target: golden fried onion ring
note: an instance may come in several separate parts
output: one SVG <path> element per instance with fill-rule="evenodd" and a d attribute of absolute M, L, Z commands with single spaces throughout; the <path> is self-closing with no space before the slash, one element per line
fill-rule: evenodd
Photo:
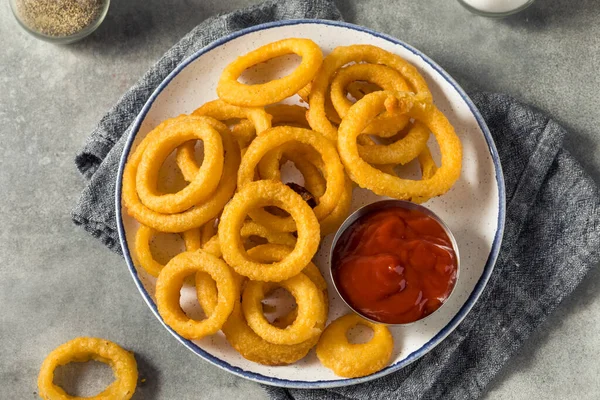
<path fill-rule="evenodd" d="M 232 271 L 225 262 L 205 252 L 199 251 L 182 253 L 174 257 L 161 271 L 156 283 L 156 302 L 158 311 L 165 323 L 181 336 L 187 339 L 194 340 L 216 333 L 220 329 L 231 313 L 235 302 L 239 295 Z M 186 277 L 198 272 L 206 272 L 216 283 L 218 298 L 215 308 L 209 317 L 200 321 L 189 318 L 180 307 L 180 290 Z"/>
<path fill-rule="evenodd" d="M 344 177 L 343 168 L 339 160 L 339 156 L 335 147 L 332 143 L 316 132 L 305 129 L 292 127 L 274 127 L 262 133 L 249 146 L 242 160 L 238 174 L 238 187 L 242 188 L 254 179 L 255 169 L 267 152 L 289 142 L 297 141 L 310 146 L 319 152 L 324 163 L 324 174 L 327 180 L 326 192 L 318 198 L 318 204 L 314 209 L 314 213 L 320 221 L 331 213 L 336 206 L 344 187 Z M 249 216 L 254 220 L 270 229 L 291 232 L 296 231 L 296 224 L 292 218 L 276 216 L 261 209 L 250 210 Z"/>
<path fill-rule="evenodd" d="M 240 143 L 240 148 L 244 148 L 255 136 L 255 134 L 263 131 L 271 127 L 271 116 L 265 112 L 263 108 L 253 107 L 241 107 L 229 104 L 219 99 L 205 103 L 191 114 L 197 116 L 207 116 L 222 122 L 236 119 L 240 119 L 239 123 L 233 125 L 231 130 L 233 137 Z M 198 168 L 195 155 L 195 142 L 188 142 L 179 147 L 177 151 L 177 162 L 185 179 L 188 181 L 194 180 L 198 172 Z"/>
<path fill-rule="evenodd" d="M 326 192 L 326 182 L 320 170 L 323 169 L 323 163 L 318 152 L 310 146 L 297 142 L 288 142 L 268 152 L 261 160 L 258 166 L 260 179 L 281 180 L 280 167 L 287 161 L 291 161 L 302 175 L 304 178 L 304 186 L 314 197 L 320 197 Z"/>
<path fill-rule="evenodd" d="M 286 158 L 292 161 L 296 167 L 304 177 L 304 187 L 314 196 L 318 198 L 322 196 L 325 192 L 326 186 L 326 181 L 323 175 L 326 174 L 323 161 L 319 155 L 312 147 L 296 142 L 289 142 L 267 153 L 259 163 L 259 170 L 261 178 L 266 179 L 280 180 L 280 172 L 279 167 Z M 336 206 L 333 211 L 320 221 L 322 237 L 335 232 L 348 216 L 350 212 L 353 188 L 352 181 L 345 175 L 343 190 Z"/>
<path fill-rule="evenodd" d="M 346 85 L 346 91 L 357 101 L 359 100 L 367 94 L 371 93 L 375 91 L 379 91 L 382 89 L 377 85 L 369 82 L 361 81 L 355 81 Z"/>
<path fill-rule="evenodd" d="M 316 252 L 320 241 L 319 224 L 312 210 L 302 197 L 281 182 L 269 181 L 247 182 L 225 207 L 218 228 L 219 241 L 224 260 L 238 273 L 255 280 L 270 281 L 281 281 L 289 278 L 297 274 L 309 263 Z M 297 226 L 297 242 L 292 252 L 281 261 L 271 264 L 265 264 L 252 260 L 244 248 L 240 232 L 246 216 L 250 210 L 270 205 L 279 207 L 290 213 Z"/>
<path fill-rule="evenodd" d="M 322 330 L 321 326 L 325 323 L 327 311 L 323 297 L 323 293 L 309 277 L 302 273 L 281 282 L 272 283 L 253 281 L 247 283 L 242 296 L 242 309 L 247 322 L 255 333 L 270 343 L 279 344 L 298 344 L 320 334 Z M 296 311 L 297 315 L 292 324 L 284 329 L 279 328 L 269 323 L 263 314 L 262 301 L 266 295 L 278 287 L 282 287 L 292 294 L 296 300 L 297 307 Z M 271 262 L 283 259 L 292 250 L 286 246 L 268 245 L 253 248 L 251 252 L 255 257 L 259 257 L 263 262 Z"/>
<path fill-rule="evenodd" d="M 129 400 L 133 395 L 136 388 L 138 376 L 137 364 L 133 354 L 114 343 L 104 339 L 88 337 L 79 337 L 59 346 L 50 353 L 43 362 L 38 377 L 39 396 L 46 400 L 54 400 L 83 399 L 79 397 L 70 396 L 61 388 L 53 383 L 54 373 L 57 367 L 73 362 L 83 362 L 94 360 L 107 364 L 112 368 L 115 379 L 107 388 L 97 395 L 85 398 L 90 400 L 113 399 Z"/>
<path fill-rule="evenodd" d="M 324 60 L 321 68 L 312 83 L 309 98 L 309 109 L 307 117 L 312 129 L 321 133 L 330 140 L 337 140 L 338 133 L 327 117 L 325 111 L 325 102 L 328 95 L 328 89 L 334 75 L 338 69 L 351 62 L 365 62 L 373 64 L 383 64 L 398 71 L 410 85 L 412 90 L 422 96 L 423 101 L 431 101 L 432 97 L 425 81 L 416 68 L 399 56 L 372 45 L 354 45 L 350 46 L 341 46 L 334 49 Z M 364 130 L 365 126 L 360 130 Z"/>
<path fill-rule="evenodd" d="M 141 202 L 149 208 L 157 212 L 166 213 L 176 213 L 184 211 L 206 200 L 214 191 L 219 183 L 223 168 L 224 157 L 221 136 L 222 132 L 218 132 L 205 117 L 188 117 L 181 118 L 175 123 L 168 125 L 157 138 L 147 145 L 137 170 L 136 179 L 136 189 Z M 191 183 L 177 193 L 159 193 L 157 186 L 159 169 L 168 155 L 180 145 L 196 139 L 203 141 L 205 157 L 203 162 Z"/>
<path fill-rule="evenodd" d="M 275 103 L 293 95 L 312 80 L 321 65 L 323 58 L 321 48 L 310 39 L 290 38 L 267 44 L 244 55 L 239 57 L 225 68 L 222 73 L 217 86 L 217 93 L 220 98 L 234 105 L 247 106 L 263 106 Z M 262 84 L 247 85 L 241 83 L 237 80 L 245 70 L 257 64 L 265 62 L 276 57 L 294 53 L 302 57 L 301 63 L 290 75 Z"/>
<path fill-rule="evenodd" d="M 273 283 L 254 281 L 249 281 L 244 289 L 242 299 L 242 309 L 247 323 L 255 333 L 270 343 L 291 345 L 300 343 L 310 339 L 320 334 L 323 328 L 317 327 L 324 324 L 325 306 L 321 293 L 313 282 L 305 275 L 301 273 L 284 281 Z M 297 305 L 297 316 L 292 324 L 284 329 L 279 328 L 269 323 L 264 315 L 261 302 L 265 296 L 277 287 L 282 287 L 290 292 L 296 300 Z"/>
<path fill-rule="evenodd" d="M 184 212 L 176 214 L 164 214 L 156 212 L 143 205 L 140 201 L 136 189 L 136 175 L 138 166 L 147 145 L 159 136 L 162 128 L 167 125 L 172 123 L 182 117 L 178 117 L 164 122 L 148 134 L 129 157 L 123 172 L 122 201 L 130 215 L 142 224 L 163 232 L 181 232 L 201 226 L 218 215 L 231 197 L 236 187 L 236 176 L 240 160 L 240 152 L 227 129 L 221 134 L 225 156 L 223 171 L 219 184 L 209 200 Z M 193 159 L 193 165 L 187 164 L 187 167 L 191 169 L 195 168 L 193 175 L 198 172 L 198 166 Z M 183 170 L 182 166 L 178 159 L 178 165 Z M 213 120 L 215 124 L 221 124 L 217 121 Z"/>
<path fill-rule="evenodd" d="M 252 123 L 254 127 L 254 132 L 241 129 L 233 129 L 232 133 L 244 146 L 254 138 L 254 134 L 258 134 L 263 131 L 271 127 L 271 118 L 262 107 L 242 107 L 230 104 L 220 99 L 217 99 L 204 104 L 193 112 L 192 115 L 201 116 L 208 116 L 214 118 L 219 121 L 225 121 L 233 119 L 246 119 Z"/>
<path fill-rule="evenodd" d="M 462 146 L 452 126 L 441 112 L 431 103 L 418 96 L 403 92 L 391 92 L 379 91 L 365 96 L 352 107 L 344 119 L 339 129 L 338 148 L 343 162 L 352 180 L 362 187 L 367 188 L 379 195 L 408 200 L 414 197 L 432 197 L 443 194 L 449 190 L 459 177 L 462 159 Z M 366 125 L 386 107 L 396 112 L 400 111 L 421 122 L 434 134 L 441 150 L 441 166 L 431 178 L 423 180 L 412 180 L 402 179 L 383 172 L 370 165 L 361 158 L 358 152 L 357 139 Z"/>
<path fill-rule="evenodd" d="M 333 78 L 330 91 L 330 100 L 337 113 L 343 118 L 353 104 L 346 96 L 346 88 L 352 83 L 360 82 L 367 83 L 373 83 L 378 90 L 399 91 L 410 91 L 410 88 L 400 73 L 393 69 L 384 65 L 374 64 L 356 64 L 343 68 L 339 69 Z M 409 119 L 406 115 L 384 113 L 376 118 L 373 122 L 366 127 L 363 133 L 376 135 L 382 137 L 389 137 L 393 136 L 403 129 L 409 123 Z M 326 112 L 328 102 L 326 100 Z M 417 156 L 415 154 L 411 159 Z M 407 159 L 406 155 L 403 159 Z"/>
<path fill-rule="evenodd" d="M 309 350 L 315 346 L 318 340 L 318 335 L 301 343 L 293 345 L 283 345 L 269 343 L 256 334 L 248 325 L 243 314 L 239 300 L 235 305 L 234 310 L 222 329 L 228 341 L 235 350 L 248 360 L 266 365 L 285 365 L 293 363 L 305 357 Z M 327 316 L 327 284 L 319 270 L 312 262 L 301 272 L 308 277 L 321 292 L 322 299 L 325 306 L 323 310 L 325 314 L 319 317 L 319 323 L 315 326 L 320 330 L 324 329 Z M 285 255 L 278 247 L 269 244 L 256 247 L 248 251 L 252 257 L 259 259 L 264 262 L 271 262 Z M 290 324 L 295 320 L 297 311 L 293 310 L 283 318 Z M 286 248 L 288 253 L 292 248 Z"/>
<path fill-rule="evenodd" d="M 348 314 L 337 319 L 327 326 L 320 338 L 316 350 L 317 356 L 323 365 L 332 370 L 337 375 L 342 377 L 351 378 L 366 376 L 379 371 L 387 365 L 392 354 L 394 344 L 392 335 L 385 325 L 372 323 L 355 314 Z M 346 335 L 347 331 L 358 324 L 371 328 L 373 332 L 373 337 L 367 343 L 355 344 L 350 343 Z"/>

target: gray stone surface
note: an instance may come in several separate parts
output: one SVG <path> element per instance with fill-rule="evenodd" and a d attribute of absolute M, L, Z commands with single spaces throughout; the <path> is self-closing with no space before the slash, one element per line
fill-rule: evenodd
<path fill-rule="evenodd" d="M 151 314 L 138 293 L 121 258 L 107 250 L 70 222 L 69 212 L 83 184 L 71 160 L 95 122 L 158 57 L 191 28 L 209 15 L 234 9 L 257 1 L 214 1 L 190 0 L 177 2 L 120 0 L 113 3 L 106 21 L 92 37 L 72 46 L 54 46 L 34 39 L 19 28 L 11 15 L 7 1 L 0 3 L 0 260 L 0 365 L 1 399 L 36 398 L 36 376 L 43 357 L 53 348 L 74 336 L 87 335 L 106 337 L 136 352 L 141 374 L 146 379 L 135 396 L 140 399 L 193 399 L 266 398 L 258 385 L 233 376 L 197 358 L 174 340 Z M 567 144 L 600 183 L 599 110 L 600 68 L 600 6 L 596 0 L 541 0 L 525 12 L 505 20 L 491 20 L 472 16 L 452 0 L 398 1 L 369 0 L 337 2 L 347 20 L 399 37 L 430 55 L 468 90 L 481 89 L 508 93 L 548 111 L 569 130 Z M 591 399 L 600 398 L 600 340 L 600 296 L 596 290 L 600 282 L 600 270 L 593 271 L 576 293 L 543 326 L 489 388 L 487 399 L 561 398 Z M 90 390 L 108 382 L 109 373 L 95 379 L 89 368 L 80 377 Z"/>

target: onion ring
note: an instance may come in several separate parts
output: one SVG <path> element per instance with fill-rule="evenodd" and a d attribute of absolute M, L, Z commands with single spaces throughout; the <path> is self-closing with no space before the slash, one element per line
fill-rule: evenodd
<path fill-rule="evenodd" d="M 252 141 L 256 134 L 265 130 L 271 127 L 271 116 L 264 111 L 264 109 L 255 107 L 240 107 L 229 104 L 221 100 L 217 99 L 206 103 L 194 111 L 191 115 L 198 116 L 205 116 L 213 118 L 218 121 L 225 122 L 234 119 L 241 119 L 239 123 L 233 125 L 231 132 L 233 136 L 238 142 L 241 148 L 246 147 L 248 143 Z M 198 172 L 198 167 L 196 162 L 195 147 L 195 142 L 189 142 L 178 147 L 176 158 L 185 180 L 190 181 L 194 180 Z"/>
<path fill-rule="evenodd" d="M 135 240 L 134 250 L 137 260 L 142 268 L 151 276 L 158 277 L 159 273 L 164 267 L 164 265 L 155 260 L 150 249 L 150 241 L 157 233 L 157 231 L 144 225 L 140 225 L 136 233 Z M 193 251 L 198 250 L 201 246 L 199 229 L 196 228 L 183 232 L 182 236 L 185 243 L 186 251 Z"/>
<path fill-rule="evenodd" d="M 281 281 L 289 278 L 299 273 L 311 260 L 318 248 L 320 238 L 318 221 L 312 210 L 297 193 L 282 183 L 273 181 L 258 181 L 248 183 L 235 195 L 225 208 L 221 217 L 218 229 L 219 240 L 225 261 L 238 273 L 253 279 L 267 281 Z M 297 242 L 292 252 L 282 261 L 271 264 L 264 264 L 252 260 L 244 249 L 240 233 L 245 217 L 251 209 L 272 205 L 282 208 L 289 213 L 296 223 L 297 227 Z"/>
<path fill-rule="evenodd" d="M 318 317 L 326 314 L 318 308 L 325 308 L 319 291 L 313 282 L 304 274 L 299 274 L 286 280 L 276 283 L 270 283 L 255 281 L 248 282 L 243 292 L 242 299 L 242 309 L 247 322 L 254 332 L 269 342 L 276 344 L 297 344 L 310 339 L 321 333 L 321 329 L 316 327 L 320 321 Z M 293 324 L 285 329 L 281 329 L 271 325 L 263 314 L 261 302 L 267 294 L 278 286 L 283 287 L 293 295 L 298 306 L 298 315 Z"/>
<path fill-rule="evenodd" d="M 427 146 L 418 156 L 418 161 L 421 169 L 422 179 L 430 179 L 436 172 L 438 168 L 434 161 L 430 151 Z M 423 203 L 429 200 L 429 197 L 413 197 L 412 201 L 419 204 Z"/>
<path fill-rule="evenodd" d="M 234 142 L 228 130 L 221 133 L 225 153 L 223 171 L 219 184 L 209 200 L 182 213 L 169 215 L 155 212 L 142 204 L 138 197 L 135 183 L 138 166 L 147 145 L 161 133 L 158 128 L 149 133 L 130 156 L 123 172 L 122 201 L 130 215 L 141 223 L 162 232 L 181 232 L 201 226 L 218 215 L 234 193 L 236 186 L 236 176 L 240 161 L 240 154 L 239 147 Z M 195 159 L 185 166 L 190 169 L 193 176 L 199 171 Z M 169 124 L 182 117 L 163 122 L 159 127 Z M 177 159 L 180 169 L 185 170 Z"/>
<path fill-rule="evenodd" d="M 280 345 L 269 343 L 256 334 L 247 324 L 242 311 L 241 302 L 237 299 L 232 313 L 222 328 L 222 330 L 231 346 L 245 358 L 251 361 L 266 365 L 285 365 L 293 363 L 305 357 L 309 350 L 315 346 L 318 340 L 319 336 L 295 345 Z M 211 304 L 216 304 L 216 285 L 209 277 L 208 280 L 198 283 L 199 295 L 198 299 L 208 316 L 211 312 Z M 313 263 L 309 263 L 302 273 L 309 277 L 322 292 L 323 301 L 327 304 L 326 282 L 319 270 Z M 268 262 L 273 261 L 274 252 L 268 248 L 272 245 L 261 245 L 250 250 L 252 256 L 258 258 L 264 256 L 263 261 Z M 295 320 L 295 310 L 285 316 L 290 323 Z M 326 321 L 327 317 L 326 313 L 320 320 Z M 238 288 L 242 283 L 242 279 L 238 279 Z M 324 329 L 324 322 L 317 328 Z M 207 284 L 208 290 L 202 287 Z M 291 247 L 287 251 L 291 251 Z"/>
<path fill-rule="evenodd" d="M 462 159 L 462 146 L 452 126 L 446 118 L 432 103 L 423 100 L 421 96 L 417 96 L 404 92 L 388 92 L 380 91 L 367 95 L 353 106 L 348 113 L 340 126 L 338 142 L 338 146 L 341 158 L 352 180 L 362 187 L 367 188 L 379 195 L 408 200 L 414 197 L 432 197 L 443 194 L 449 190 L 459 177 Z M 433 176 L 428 179 L 418 181 L 403 179 L 381 172 L 364 161 L 359 155 L 356 140 L 366 125 L 385 108 L 391 109 L 395 112 L 399 110 L 421 122 L 432 131 L 439 145 L 442 156 L 442 165 Z"/>
<path fill-rule="evenodd" d="M 270 244 L 265 244 L 253 248 L 248 252 L 250 256 L 263 262 L 270 262 L 279 261 L 291 251 L 293 247 L 287 246 L 281 246 Z M 318 323 L 322 330 L 327 317 L 328 304 L 327 283 L 319 269 L 315 264 L 311 262 L 301 272 L 308 277 L 322 293 L 322 300 L 325 306 L 325 314 L 322 318 L 323 324 Z M 277 327 L 283 329 L 292 324 L 296 319 L 298 315 L 297 307 L 288 313 L 275 319 L 272 324 Z M 265 305 L 263 303 L 263 310 Z"/>
<path fill-rule="evenodd" d="M 311 91 L 312 87 L 312 82 L 310 82 L 299 90 L 296 94 L 299 96 L 302 102 L 308 103 L 309 95 Z"/>
<path fill-rule="evenodd" d="M 235 301 L 239 297 L 239 292 L 234 280 L 234 276 L 230 268 L 221 260 L 205 252 L 199 251 L 182 253 L 174 257 L 161 271 L 156 283 L 156 302 L 159 313 L 165 323 L 181 336 L 187 339 L 194 340 L 216 333 L 221 327 L 232 312 Z M 179 306 L 180 290 L 186 277 L 199 271 L 207 273 L 216 283 L 218 295 L 217 305 L 209 317 L 201 321 L 194 320 L 188 317 Z"/>
<path fill-rule="evenodd" d="M 318 335 L 323 328 L 327 317 L 327 300 L 326 296 L 327 284 L 317 267 L 313 263 L 309 263 L 300 274 L 286 281 L 277 283 L 269 283 L 253 281 L 248 282 L 242 296 L 242 309 L 249 326 L 264 339 L 272 343 L 275 336 L 281 339 L 274 344 L 296 344 L 305 340 L 298 339 L 298 332 L 301 331 L 303 335 L 308 335 L 307 328 L 317 327 L 319 332 L 313 334 Z M 266 295 L 277 287 L 282 287 L 288 290 L 296 299 L 298 306 L 287 319 L 291 325 L 284 329 L 280 329 L 268 322 L 262 313 L 263 308 L 261 301 Z M 291 247 L 279 245 L 268 244 L 255 247 L 249 251 L 249 255 L 258 260 L 265 263 L 279 261 L 285 258 L 292 251 Z M 302 281 L 311 283 L 303 289 Z M 260 332 L 269 336 L 267 339 Z M 312 300 L 312 296 L 316 296 L 316 300 Z M 309 292 L 304 292 L 305 288 Z M 311 319 L 315 319 L 314 324 Z"/>
<path fill-rule="evenodd" d="M 334 107 L 329 96 L 328 95 L 325 99 L 324 107 L 326 116 L 329 121 L 337 126 L 341 121 L 341 119 Z M 297 93 L 303 102 L 308 103 L 309 101 L 309 96 L 312 86 L 310 82 Z"/>
<path fill-rule="evenodd" d="M 322 52 L 319 46 L 311 40 L 307 39 L 290 38 L 268 44 L 239 57 L 225 68 L 222 73 L 217 86 L 217 93 L 220 98 L 232 104 L 243 106 L 263 106 L 275 103 L 293 95 L 312 80 L 321 65 L 323 58 Z M 237 80 L 245 70 L 255 65 L 277 57 L 293 53 L 299 55 L 302 59 L 301 63 L 290 75 L 262 84 L 247 85 L 241 83 Z"/>
<path fill-rule="evenodd" d="M 431 102 L 432 97 L 425 81 L 416 68 L 401 57 L 374 46 L 368 45 L 354 45 L 352 46 L 341 46 L 334 49 L 324 60 L 321 68 L 312 83 L 309 98 L 309 110 L 307 114 L 307 118 L 312 128 L 331 140 L 337 140 L 337 130 L 326 117 L 325 110 L 325 103 L 332 78 L 338 69 L 351 62 L 365 62 L 375 64 L 382 64 L 397 70 L 410 85 L 414 92 L 421 95 L 424 102 Z"/>
<path fill-rule="evenodd" d="M 397 71 L 384 65 L 374 64 L 355 64 L 344 68 L 339 69 L 333 78 L 330 91 L 331 102 L 338 115 L 344 117 L 353 104 L 347 97 L 346 92 L 346 87 L 351 83 L 358 81 L 371 82 L 384 90 L 393 91 L 411 91 L 403 77 Z M 385 113 L 376 117 L 374 121 L 365 128 L 363 134 L 373 134 L 382 137 L 389 137 L 393 136 L 404 128 L 409 122 L 409 118 L 404 115 L 399 115 Z"/>
<path fill-rule="evenodd" d="M 293 345 L 280 345 L 269 343 L 256 334 L 248 325 L 243 314 L 240 301 L 237 300 L 234 309 L 227 322 L 223 325 L 222 330 L 231 346 L 245 358 L 251 361 L 266 365 L 275 366 L 291 364 L 305 357 L 308 353 L 317 343 L 319 336 L 316 336 L 311 339 L 301 343 Z"/>
<path fill-rule="evenodd" d="M 38 377 L 39 396 L 46 400 L 56 400 L 81 399 L 81 397 L 70 396 L 61 388 L 53 383 L 54 373 L 57 367 L 73 362 L 84 362 L 93 360 L 108 364 L 112 369 L 116 379 L 101 393 L 85 399 L 118 399 L 129 400 L 133 395 L 136 388 L 138 376 L 137 364 L 133 354 L 114 343 L 104 339 L 88 337 L 79 337 L 59 346 L 50 353 L 43 362 Z"/>
<path fill-rule="evenodd" d="M 326 182 L 322 175 L 326 173 L 324 167 L 324 163 L 316 151 L 312 148 L 301 143 L 295 142 L 289 142 L 267 153 L 259 163 L 259 169 L 261 178 L 265 179 L 280 180 L 280 172 L 279 167 L 281 163 L 280 159 L 290 159 L 303 176 L 305 181 L 304 186 L 314 197 L 321 197 L 325 192 Z M 351 180 L 345 175 L 343 190 L 336 206 L 333 211 L 320 221 L 321 231 L 321 236 L 323 237 L 335 232 L 348 216 L 350 212 L 353 188 Z"/>
<path fill-rule="evenodd" d="M 170 124 L 156 139 L 147 145 L 137 170 L 136 185 L 138 195 L 143 204 L 154 211 L 164 213 L 176 213 L 184 211 L 206 200 L 214 191 L 219 183 L 223 167 L 223 147 L 220 133 L 209 124 L 204 117 L 188 117 L 179 119 L 177 123 Z M 163 194 L 158 192 L 157 185 L 159 169 L 168 155 L 180 145 L 184 143 L 198 138 L 204 142 L 205 158 L 193 181 L 179 192 Z"/>
<path fill-rule="evenodd" d="M 257 165 L 267 152 L 287 142 L 296 141 L 309 145 L 319 152 L 324 163 L 324 167 L 327 184 L 326 192 L 318 200 L 318 204 L 314 209 L 314 213 L 319 220 L 323 219 L 335 208 L 343 190 L 344 180 L 343 168 L 339 160 L 339 156 L 334 145 L 316 132 L 300 128 L 288 127 L 275 127 L 259 135 L 249 146 L 244 156 L 238 172 L 238 187 L 242 188 L 253 180 Z M 256 209 L 249 212 L 252 219 L 270 229 L 291 232 L 296 231 L 296 225 L 292 218 L 275 216 L 262 209 Z"/>
<path fill-rule="evenodd" d="M 394 344 L 392 335 L 385 325 L 372 323 L 355 314 L 348 314 L 333 321 L 324 331 L 317 345 L 316 353 L 322 364 L 333 371 L 337 376 L 352 378 L 366 376 L 378 371 L 387 365 L 392 354 Z M 349 343 L 346 333 L 351 328 L 359 324 L 371 328 L 374 336 L 366 343 L 356 344 Z"/>

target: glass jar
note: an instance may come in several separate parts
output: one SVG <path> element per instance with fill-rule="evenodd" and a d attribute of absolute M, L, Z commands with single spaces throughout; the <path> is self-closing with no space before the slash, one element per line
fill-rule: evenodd
<path fill-rule="evenodd" d="M 458 0 L 461 5 L 471 12 L 478 15 L 495 18 L 502 18 L 514 14 L 523 10 L 530 6 L 535 0 Z"/>
<path fill-rule="evenodd" d="M 11 9 L 19 24 L 29 33 L 38 38 L 52 43 L 65 44 L 74 42 L 87 36 L 97 29 L 105 18 L 111 0 L 10 0 Z"/>

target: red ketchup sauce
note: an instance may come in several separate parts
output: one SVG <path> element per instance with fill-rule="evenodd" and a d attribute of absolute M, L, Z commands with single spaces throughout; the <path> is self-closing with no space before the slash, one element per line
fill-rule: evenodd
<path fill-rule="evenodd" d="M 455 284 L 457 275 L 457 257 L 450 239 L 441 225 L 435 219 L 420 211 L 396 207 L 371 212 L 359 218 L 348 227 L 337 241 L 332 260 L 333 277 L 342 296 L 353 308 L 373 320 L 391 324 L 409 323 L 421 319 L 437 310 L 449 296 Z"/>

